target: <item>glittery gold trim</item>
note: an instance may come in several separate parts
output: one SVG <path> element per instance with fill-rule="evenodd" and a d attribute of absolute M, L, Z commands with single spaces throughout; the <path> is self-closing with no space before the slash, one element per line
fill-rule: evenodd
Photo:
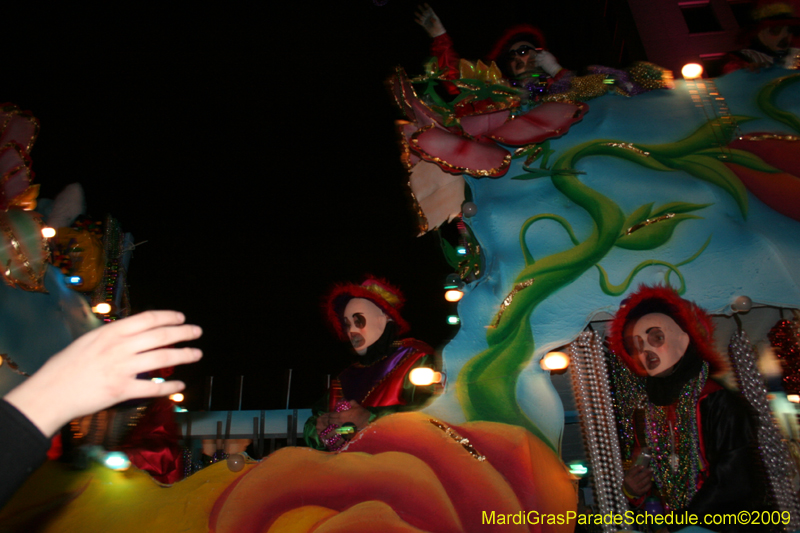
<path fill-rule="evenodd" d="M 616 142 L 611 142 L 609 143 L 602 143 L 601 146 L 608 146 L 628 150 L 636 153 L 643 156 L 648 157 L 650 156 L 650 153 L 635 147 L 632 143 Z"/>
<path fill-rule="evenodd" d="M 410 142 L 412 149 L 420 155 L 424 159 L 435 163 L 445 170 L 455 173 L 464 173 L 473 176 L 500 176 L 506 172 L 511 161 L 511 154 L 507 153 L 503 160 L 503 162 L 499 167 L 486 170 L 479 170 L 456 166 L 445 161 L 428 153 L 419 147 L 418 137 L 422 134 L 436 126 L 434 123 L 417 130 L 411 137 Z"/>
<path fill-rule="evenodd" d="M 412 350 L 396 363 L 393 369 L 389 372 L 357 401 L 362 404 L 369 396 L 372 392 L 397 371 L 408 358 L 419 353 L 418 350 Z M 372 366 L 393 354 L 388 354 L 371 365 L 361 365 L 357 363 L 353 365 L 363 368 Z M 402 347 L 402 341 L 396 341 L 391 345 L 399 347 Z"/>
<path fill-rule="evenodd" d="M 411 122 L 406 121 L 398 121 L 395 123 L 400 140 L 399 140 L 401 148 L 401 162 L 409 172 L 414 166 L 411 162 L 412 153 L 407 139 L 403 131 L 403 127 Z"/>
<path fill-rule="evenodd" d="M 401 302 L 400 298 L 397 297 L 397 295 L 386 290 L 378 284 L 372 284 L 370 285 L 362 285 L 362 287 L 374 293 L 378 294 L 381 298 L 387 302 L 393 307 L 397 307 Z"/>
<path fill-rule="evenodd" d="M 486 458 L 477 451 L 467 438 L 462 437 L 451 428 L 440 422 L 434 419 L 429 419 L 430 423 L 444 432 L 447 436 L 451 438 L 461 445 L 473 458 L 480 462 L 484 462 Z"/>
<path fill-rule="evenodd" d="M 28 258 L 25 254 L 20 243 L 11 227 L 7 223 L 6 218 L 0 218 L 0 230 L 4 235 L 11 246 L 10 248 L 17 258 L 9 258 L 2 273 L 6 283 L 10 286 L 30 291 L 43 291 L 43 286 L 42 279 L 44 275 L 44 270 L 37 276 Z M 29 279 L 29 282 L 13 278 L 11 270 L 11 262 L 16 259 L 21 265 Z"/>
<path fill-rule="evenodd" d="M 749 134 L 739 137 L 739 140 L 748 141 L 758 141 L 771 140 L 788 141 L 793 142 L 800 141 L 800 136 L 792 135 L 783 135 L 777 134 L 764 133 L 760 134 Z"/>
<path fill-rule="evenodd" d="M 633 226 L 627 229 L 626 234 L 627 236 L 638 230 L 649 225 L 665 220 L 673 218 L 675 215 L 675 213 L 668 213 L 653 219 L 648 219 Z"/>
<path fill-rule="evenodd" d="M 543 150 L 542 146 L 537 143 L 533 143 L 516 149 L 514 152 L 513 157 L 516 158 L 526 155 L 526 152 L 530 152 L 527 156 L 525 163 L 526 166 L 531 164 L 536 160 Z"/>
<path fill-rule="evenodd" d="M 496 328 L 499 324 L 502 316 L 507 307 L 511 304 L 515 295 L 523 289 L 528 287 L 534 283 L 534 279 L 530 279 L 520 283 L 516 284 L 510 293 L 506 297 L 503 301 L 501 305 L 497 315 L 494 321 L 490 326 Z"/>
<path fill-rule="evenodd" d="M 34 143 L 38 136 L 40 127 L 39 121 L 29 113 L 23 112 L 16 106 L 11 103 L 0 108 L 0 113 L 6 114 L 6 119 L 0 127 L 0 137 L 2 136 L 14 116 L 17 115 L 29 121 L 33 125 L 34 130 L 30 140 L 24 148 L 29 153 Z"/>
<path fill-rule="evenodd" d="M 17 207 L 26 211 L 31 211 L 35 209 L 37 205 L 37 200 L 40 188 L 40 184 L 35 184 L 29 186 L 25 191 L 12 199 L 9 203 L 9 207 Z"/>
<path fill-rule="evenodd" d="M 420 232 L 417 236 L 421 236 L 428 232 L 429 228 L 429 224 L 427 218 L 422 209 L 411 188 L 411 183 L 410 181 L 407 183 L 408 187 L 408 191 L 411 197 L 414 209 L 418 217 L 419 221 L 419 228 Z"/>
<path fill-rule="evenodd" d="M 413 87 L 406 73 L 401 67 L 397 67 L 395 76 L 390 79 L 390 83 L 398 86 L 399 91 L 394 89 L 391 91 L 395 99 L 396 103 L 408 118 L 413 122 L 419 123 L 420 119 L 417 116 L 418 111 L 413 108 L 412 101 L 426 111 L 424 114 L 426 118 L 432 121 L 440 121 L 446 126 L 450 126 L 457 120 L 454 114 L 448 108 L 437 106 L 435 111 L 427 104 L 420 99 Z"/>
<path fill-rule="evenodd" d="M 27 180 L 29 184 L 32 180 L 32 178 L 29 164 L 29 160 L 22 147 L 16 143 L 10 142 L 4 145 L 0 148 L 0 152 L 4 152 L 9 149 L 13 149 L 17 152 L 18 156 L 23 163 L 10 169 L 0 178 L 0 184 L 5 184 L 10 178 L 18 172 L 24 169 Z"/>

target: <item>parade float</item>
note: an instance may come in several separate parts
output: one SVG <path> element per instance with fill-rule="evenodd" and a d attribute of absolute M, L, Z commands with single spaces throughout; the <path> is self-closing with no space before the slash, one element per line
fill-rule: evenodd
<path fill-rule="evenodd" d="M 539 98 L 511 88 L 491 65 L 466 63 L 454 84 L 461 90 L 457 98 L 444 98 L 437 87 L 445 82 L 433 63 L 417 78 L 399 70 L 389 85 L 405 118 L 399 125 L 404 156 L 423 231 L 442 231 L 442 247 L 456 274 L 453 284 L 465 294 L 458 304 L 459 332 L 444 350 L 445 390 L 421 411 L 381 417 L 335 453 L 288 446 L 257 462 L 220 462 L 168 487 L 157 484 L 142 471 L 113 472 L 96 465 L 78 473 L 51 463 L 44 466 L 0 513 L 0 531 L 376 531 L 573 531 L 577 522 L 577 480 L 561 461 L 564 421 L 563 401 L 540 362 L 550 351 L 572 345 L 575 398 L 583 415 L 597 408 L 605 420 L 583 416 L 583 436 L 592 467 L 599 511 L 618 512 L 624 504 L 614 477 L 621 451 L 609 429 L 613 424 L 609 379 L 601 370 L 605 351 L 598 330 L 639 283 L 668 285 L 720 318 L 759 308 L 793 310 L 800 308 L 800 159 L 796 156 L 800 135 L 800 75 L 781 69 L 735 72 L 722 78 L 678 80 L 671 89 L 663 71 L 647 64 L 624 72 L 601 69 L 574 79 L 566 92 Z M 774 344 L 791 358 L 797 356 L 797 322 L 787 321 Z M 739 366 L 761 403 L 754 367 Z"/>

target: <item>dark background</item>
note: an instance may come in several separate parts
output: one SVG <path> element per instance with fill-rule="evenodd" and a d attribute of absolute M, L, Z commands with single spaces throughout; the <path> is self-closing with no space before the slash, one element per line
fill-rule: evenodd
<path fill-rule="evenodd" d="M 68 183 L 82 183 L 91 215 L 99 218 L 110 212 L 137 241 L 149 241 L 135 250 L 128 274 L 133 311 L 164 308 L 180 309 L 206 332 L 196 344 L 206 353 L 202 362 L 175 372 L 188 383 L 186 407 L 200 410 L 206 377 L 214 375 L 213 409 L 236 409 L 239 375 L 245 375 L 243 409 L 285 408 L 287 369 L 293 369 L 291 407 L 306 407 L 324 392 L 326 374 L 339 372 L 349 361 L 349 349 L 336 341 L 321 320 L 320 298 L 335 281 L 359 281 L 364 272 L 384 277 L 404 290 L 409 301 L 403 315 L 412 323 L 412 335 L 440 348 L 456 331 L 444 321 L 456 308 L 442 299 L 442 281 L 451 270 L 444 260 L 435 233 L 419 238 L 392 122 L 400 117 L 384 84 L 397 64 L 416 76 L 428 56 L 429 37 L 413 22 L 416 3 L 393 0 L 351 0 L 259 7 L 230 3 L 159 7 L 118 4 L 106 9 L 27 4 L 4 13 L 4 61 L 0 99 L 35 113 L 42 130 L 31 155 L 42 198 L 52 198 Z M 507 26 L 525 21 L 541 26 L 561 64 L 574 70 L 592 64 L 619 66 L 642 58 L 633 38 L 625 45 L 625 1 L 493 2 L 460 1 L 433 5 L 465 58 L 480 59 Z"/>

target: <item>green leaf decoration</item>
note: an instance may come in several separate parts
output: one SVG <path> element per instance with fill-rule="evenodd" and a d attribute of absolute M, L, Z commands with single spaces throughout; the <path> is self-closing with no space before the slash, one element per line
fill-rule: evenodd
<path fill-rule="evenodd" d="M 625 221 L 623 225 L 623 232 L 632 227 L 648 219 L 650 215 L 654 202 L 652 202 L 642 206 L 634 211 Z"/>
<path fill-rule="evenodd" d="M 463 257 L 457 253 L 456 249 L 444 238 L 442 237 L 440 232 L 436 231 L 439 236 L 441 248 L 447 262 L 452 268 L 457 269 L 460 263 L 463 259 Z"/>
<path fill-rule="evenodd" d="M 512 177 L 509 179 L 516 180 L 530 180 L 545 177 L 553 175 L 550 169 L 539 169 L 531 168 L 527 173 Z"/>
<path fill-rule="evenodd" d="M 796 115 L 778 108 L 776 102 L 779 95 L 785 88 L 794 84 L 800 81 L 800 74 L 795 74 L 774 80 L 766 85 L 758 94 L 756 100 L 757 104 L 762 111 L 770 117 L 790 127 L 795 131 L 800 133 L 800 120 Z"/>
<path fill-rule="evenodd" d="M 753 153 L 743 150 L 726 149 L 719 149 L 703 150 L 694 155 L 701 155 L 713 157 L 724 163 L 733 163 L 744 166 L 748 168 L 767 173 L 780 173 L 782 171 L 769 165 Z"/>
<path fill-rule="evenodd" d="M 610 156 L 628 160 L 649 169 L 659 171 L 671 171 L 672 169 L 650 155 L 643 147 L 608 139 L 599 139 L 599 140 L 587 142 L 572 149 L 571 160 L 568 164 L 572 164 L 581 158 L 593 155 Z"/>
<path fill-rule="evenodd" d="M 726 145 L 732 140 L 736 125 L 754 119 L 744 116 L 732 116 L 726 120 L 718 119 L 707 122 L 686 138 L 676 142 L 658 145 L 639 145 L 637 147 L 657 157 L 661 162 L 668 164 L 663 158 L 676 158 L 696 153 L 700 151 Z"/>
<path fill-rule="evenodd" d="M 584 174 L 587 172 L 566 168 L 551 169 L 539 168 L 534 168 L 523 165 L 523 169 L 528 173 L 509 178 L 511 179 L 520 180 L 528 180 L 542 177 L 559 175 L 570 176 L 574 176 Z"/>
<path fill-rule="evenodd" d="M 651 213 L 651 218 L 655 218 L 670 213 L 687 213 L 705 208 L 714 204 L 697 204 L 682 202 L 674 202 L 672 203 L 665 204 Z"/>
<path fill-rule="evenodd" d="M 662 220 L 640 228 L 628 235 L 624 235 L 616 241 L 615 246 L 625 249 L 634 250 L 651 250 L 661 246 L 669 240 L 678 224 L 686 220 L 702 218 L 697 216 L 688 214 L 677 214 L 673 217 Z"/>
<path fill-rule="evenodd" d="M 527 219 L 520 230 L 520 244 L 525 260 L 526 266 L 532 265 L 535 261 L 527 246 L 525 240 L 525 236 L 529 227 L 538 220 L 552 220 L 558 222 L 565 230 L 572 243 L 577 246 L 580 242 L 576 236 L 569 222 L 563 217 L 553 214 L 539 214 Z"/>
<path fill-rule="evenodd" d="M 708 156 L 688 155 L 681 157 L 676 157 L 664 162 L 676 169 L 684 171 L 697 178 L 720 187 L 733 197 L 739 208 L 743 218 L 747 218 L 748 206 L 747 190 L 737 176 L 721 162 Z"/>
<path fill-rule="evenodd" d="M 542 147 L 540 143 L 533 143 L 515 151 L 512 155 L 512 160 L 530 156 L 536 153 L 536 151 Z M 534 155 L 532 162 L 541 157 L 541 150 L 538 155 Z"/>
<path fill-rule="evenodd" d="M 666 262 L 657 260 L 647 260 L 636 266 L 622 283 L 618 285 L 611 284 L 606 270 L 599 264 L 594 265 L 598 270 L 600 274 L 600 287 L 603 292 L 611 296 L 620 296 L 629 288 L 634 279 L 636 274 L 645 268 L 652 266 L 665 266 L 669 269 L 665 281 L 666 284 L 671 286 L 668 281 L 669 275 L 674 272 L 678 277 L 680 281 L 680 286 L 676 289 L 679 294 L 683 294 L 685 290 L 685 279 L 676 266 Z"/>

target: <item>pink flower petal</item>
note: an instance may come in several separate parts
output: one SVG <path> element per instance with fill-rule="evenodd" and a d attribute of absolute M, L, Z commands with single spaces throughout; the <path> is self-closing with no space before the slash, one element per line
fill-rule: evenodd
<path fill-rule="evenodd" d="M 496 112 L 461 117 L 460 122 L 463 129 L 466 133 L 474 137 L 477 137 L 502 126 L 508 120 L 510 113 L 508 109 Z"/>
<path fill-rule="evenodd" d="M 581 120 L 588 109 L 588 105 L 580 103 L 547 102 L 489 132 L 485 136 L 501 143 L 512 146 L 521 146 L 534 143 L 538 143 L 550 138 L 561 136 L 567 132 L 572 124 Z"/>
<path fill-rule="evenodd" d="M 436 163 L 444 170 L 451 173 L 464 173 L 478 177 L 486 176 L 497 177 L 504 175 L 507 171 L 511 160 L 511 154 L 499 146 L 481 143 L 449 132 L 431 125 L 419 130 L 411 136 L 410 148 L 424 159 Z"/>

